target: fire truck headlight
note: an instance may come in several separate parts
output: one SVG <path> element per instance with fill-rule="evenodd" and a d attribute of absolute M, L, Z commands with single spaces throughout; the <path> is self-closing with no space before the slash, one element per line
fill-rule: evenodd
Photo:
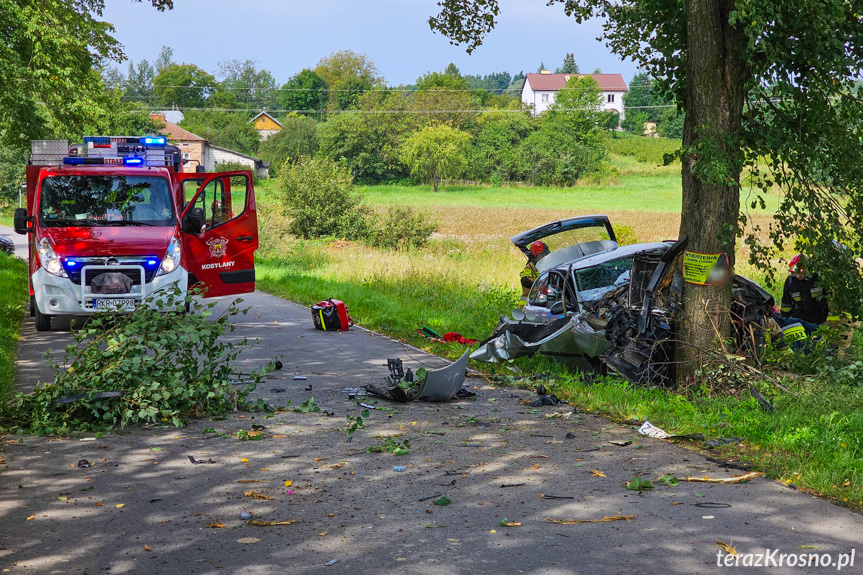
<path fill-rule="evenodd" d="M 56 254 L 47 238 L 43 238 L 40 242 L 38 247 L 38 251 L 41 265 L 50 274 L 61 277 L 68 277 L 66 272 L 63 267 L 60 259 Z"/>
<path fill-rule="evenodd" d="M 181 246 L 179 241 L 176 237 L 172 237 L 168 248 L 157 273 L 157 276 L 164 275 L 172 272 L 180 266 L 181 256 Z"/>

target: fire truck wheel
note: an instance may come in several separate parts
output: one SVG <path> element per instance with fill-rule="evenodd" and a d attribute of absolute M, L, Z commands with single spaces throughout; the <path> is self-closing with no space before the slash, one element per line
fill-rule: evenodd
<path fill-rule="evenodd" d="M 37 306 L 34 306 L 35 310 L 35 320 L 36 330 L 40 332 L 49 331 L 51 330 L 51 316 L 46 314 L 41 313 Z"/>

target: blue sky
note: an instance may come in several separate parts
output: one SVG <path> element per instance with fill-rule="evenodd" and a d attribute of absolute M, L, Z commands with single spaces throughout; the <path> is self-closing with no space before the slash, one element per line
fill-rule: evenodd
<path fill-rule="evenodd" d="M 426 18 L 438 12 L 435 0 L 320 0 L 316 2 L 285 0 L 176 0 L 174 10 L 162 13 L 155 10 L 147 1 L 110 0 L 103 18 L 115 25 L 117 37 L 131 60 L 154 60 L 163 44 L 173 47 L 175 62 L 196 64 L 213 73 L 218 72 L 218 62 L 233 59 L 251 59 L 272 72 L 280 85 L 304 67 L 313 67 L 322 57 L 339 50 L 348 49 L 365 54 L 373 60 L 390 85 L 412 83 L 425 71 L 442 71 L 449 62 L 454 62 L 464 74 L 535 72 L 541 61 L 552 70 L 561 64 L 566 53 L 573 52 L 582 72 L 591 72 L 598 67 L 607 73 L 622 73 L 628 83 L 637 68 L 631 61 L 623 62 L 596 39 L 602 29 L 599 21 L 579 25 L 565 15 L 560 5 L 547 7 L 544 0 L 501 0 L 502 10 L 497 27 L 480 47 L 469 57 L 463 47 L 451 46 L 445 37 L 431 33 Z"/>

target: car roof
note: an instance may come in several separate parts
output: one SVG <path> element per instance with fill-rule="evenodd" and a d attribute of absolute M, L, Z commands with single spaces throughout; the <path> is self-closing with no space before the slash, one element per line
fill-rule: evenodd
<path fill-rule="evenodd" d="M 566 272 L 571 265 L 574 271 L 585 269 L 610 261 L 643 253 L 655 252 L 656 253 L 663 253 L 672 245 L 668 243 L 639 243 L 619 247 L 606 251 L 580 258 L 571 262 L 567 262 L 550 269 Z"/>

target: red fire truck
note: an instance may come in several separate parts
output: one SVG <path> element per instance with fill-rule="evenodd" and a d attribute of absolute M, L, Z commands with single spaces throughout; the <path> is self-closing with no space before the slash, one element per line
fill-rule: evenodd
<path fill-rule="evenodd" d="M 29 234 L 30 309 L 38 331 L 51 330 L 51 317 L 70 315 L 89 315 L 101 310 L 130 312 L 149 295 L 174 285 L 184 292 L 193 286 L 204 283 L 206 298 L 252 292 L 255 285 L 254 253 L 259 244 L 252 172 L 184 173 L 180 148 L 168 144 L 163 136 L 125 137 L 85 137 L 83 144 L 70 146 L 64 141 L 34 141 L 26 170 L 27 207 L 15 211 L 14 228 L 19 234 Z"/>

